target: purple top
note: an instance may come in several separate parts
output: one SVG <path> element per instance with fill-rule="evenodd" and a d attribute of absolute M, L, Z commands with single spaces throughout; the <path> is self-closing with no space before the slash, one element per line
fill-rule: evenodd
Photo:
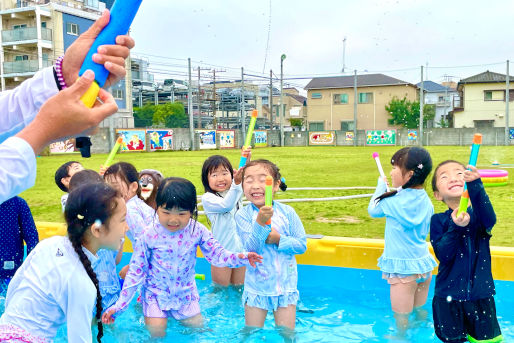
<path fill-rule="evenodd" d="M 130 303 L 140 285 L 142 285 L 142 301 L 148 301 L 151 297 L 155 297 L 161 310 L 177 310 L 187 304 L 200 299 L 196 286 L 195 277 L 196 254 L 198 245 L 209 263 L 218 267 L 226 267 L 235 268 L 250 264 L 246 258 L 241 259 L 234 253 L 223 248 L 204 225 L 191 219 L 188 225 L 183 229 L 176 232 L 171 232 L 161 225 L 157 220 L 152 224 L 146 227 L 138 238 L 130 263 L 130 267 L 126 277 L 120 297 L 113 307 L 117 312 L 124 311 Z"/>

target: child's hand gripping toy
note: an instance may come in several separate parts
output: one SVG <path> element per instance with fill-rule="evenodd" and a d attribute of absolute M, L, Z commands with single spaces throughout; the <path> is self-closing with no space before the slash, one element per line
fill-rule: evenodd
<path fill-rule="evenodd" d="M 482 142 L 482 135 L 478 133 L 474 135 L 472 148 L 468 165 L 476 166 L 480 146 Z M 469 194 L 467 190 L 467 186 L 465 183 L 463 193 L 460 200 L 459 208 L 457 214 L 457 218 L 462 212 L 466 212 L 467 210 L 469 198 Z"/>
<path fill-rule="evenodd" d="M 240 161 L 239 168 L 241 168 L 245 166 L 247 161 L 248 155 L 243 151 L 250 146 L 251 146 L 251 141 L 253 134 L 254 129 L 258 114 L 258 110 L 253 110 L 252 112 L 252 116 L 248 129 L 244 146 L 243 145 L 243 150 Z"/>
<path fill-rule="evenodd" d="M 376 152 L 373 153 L 373 158 L 374 158 L 377 165 L 378 170 L 381 177 L 386 183 L 386 189 L 388 193 L 390 190 L 389 186 L 388 186 L 386 177 L 379 158 L 379 154 Z"/>
<path fill-rule="evenodd" d="M 265 186 L 265 206 L 273 207 L 272 206 L 272 197 L 273 179 L 269 174 L 267 177 L 266 175 Z M 271 217 L 266 224 L 267 226 L 271 227 Z"/>

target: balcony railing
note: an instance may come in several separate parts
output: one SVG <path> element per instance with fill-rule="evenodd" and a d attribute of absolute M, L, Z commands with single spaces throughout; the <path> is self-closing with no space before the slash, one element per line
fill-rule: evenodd
<path fill-rule="evenodd" d="M 26 28 L 22 28 L 10 30 L 2 30 L 2 40 L 4 43 L 13 42 L 32 40 L 37 40 L 37 27 L 28 27 Z M 51 41 L 52 39 L 52 30 L 47 28 L 41 28 L 41 35 L 42 40 Z"/>
<path fill-rule="evenodd" d="M 38 60 L 26 60 L 22 61 L 4 62 L 3 64 L 4 70 L 4 74 L 24 73 L 37 72 L 39 68 Z M 51 61 L 43 60 L 43 68 L 47 67 L 52 66 Z"/>

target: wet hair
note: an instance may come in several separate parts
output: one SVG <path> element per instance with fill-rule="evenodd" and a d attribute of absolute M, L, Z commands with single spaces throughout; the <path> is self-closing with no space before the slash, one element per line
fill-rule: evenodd
<path fill-rule="evenodd" d="M 201 177 L 203 186 L 204 186 L 205 192 L 216 193 L 209 185 L 208 178 L 209 174 L 210 174 L 219 167 L 221 166 L 228 170 L 231 175 L 232 180 L 233 178 L 233 168 L 230 162 L 226 157 L 219 155 L 213 155 L 206 159 L 203 165 Z"/>
<path fill-rule="evenodd" d="M 68 192 L 68 188 L 62 183 L 61 179 L 64 178 L 69 177 L 69 170 L 71 166 L 71 165 L 76 164 L 74 163 L 80 164 L 80 162 L 74 161 L 69 161 L 60 166 L 57 170 L 54 176 L 54 179 L 57 186 L 64 192 Z"/>
<path fill-rule="evenodd" d="M 107 169 L 104 174 L 104 179 L 107 179 L 107 176 L 111 175 L 115 177 L 119 177 L 122 181 L 126 183 L 127 187 L 130 186 L 131 183 L 136 182 L 138 186 L 136 193 L 137 197 L 141 198 L 141 187 L 139 184 L 139 175 L 136 168 L 132 164 L 125 162 L 121 162 L 114 164 Z"/>
<path fill-rule="evenodd" d="M 103 335 L 103 326 L 101 320 L 102 310 L 102 297 L 100 292 L 98 279 L 96 274 L 93 269 L 90 261 L 82 249 L 85 232 L 96 222 L 107 223 L 109 219 L 115 211 L 117 204 L 118 193 L 111 187 L 105 183 L 82 184 L 72 191 L 68 198 L 64 215 L 67 225 L 67 230 L 69 239 L 83 266 L 97 290 L 96 305 L 96 315 L 98 330 L 97 340 L 100 342 Z"/>
<path fill-rule="evenodd" d="M 437 173 L 440 167 L 450 163 L 454 163 L 459 165 L 466 169 L 466 166 L 460 162 L 459 161 L 451 160 L 445 160 L 438 165 L 435 170 L 432 179 L 432 189 L 434 192 L 438 191 L 437 186 Z"/>
<path fill-rule="evenodd" d="M 190 212 L 194 220 L 197 221 L 198 214 L 197 203 L 197 195 L 195 186 L 187 179 L 176 177 L 168 177 L 162 181 L 158 188 L 156 196 L 156 204 L 157 208 L 162 207 L 168 210 L 175 208 L 186 210 Z"/>
<path fill-rule="evenodd" d="M 80 185 L 94 183 L 103 183 L 104 179 L 95 171 L 90 169 L 86 169 L 78 172 L 71 177 L 69 184 L 69 190 L 72 191 L 76 188 L 80 186 Z"/>
<path fill-rule="evenodd" d="M 270 174 L 273 178 L 274 182 L 280 182 L 279 187 L 281 191 L 286 191 L 287 187 L 285 180 L 281 175 L 280 170 L 275 164 L 268 160 L 262 159 L 258 159 L 260 160 L 252 160 L 251 162 L 247 163 L 243 170 L 243 180 L 244 178 L 245 172 L 247 168 L 254 166 L 261 165 L 266 169 L 267 169 Z"/>
<path fill-rule="evenodd" d="M 401 168 L 402 174 L 413 171 L 411 178 L 400 188 L 404 189 L 423 185 L 425 181 L 432 169 L 432 161 L 430 155 L 426 149 L 418 147 L 405 147 L 396 152 L 391 159 L 391 165 Z M 397 189 L 383 194 L 376 199 L 377 202 L 397 194 Z"/>

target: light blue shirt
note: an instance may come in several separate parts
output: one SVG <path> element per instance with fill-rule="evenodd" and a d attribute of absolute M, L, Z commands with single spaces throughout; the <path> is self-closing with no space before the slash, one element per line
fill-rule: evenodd
<path fill-rule="evenodd" d="M 246 292 L 264 296 L 275 296 L 284 295 L 291 292 L 297 292 L 297 266 L 295 255 L 305 253 L 307 246 L 306 236 L 302 222 L 292 207 L 273 201 L 273 208 L 274 212 L 271 221 L 271 226 L 281 235 L 279 244 L 266 244 L 265 242 L 271 230 L 269 227 L 258 224 L 256 220 L 259 210 L 255 205 L 251 204 L 238 211 L 235 217 L 238 232 L 245 250 L 251 252 L 255 252 L 263 256 L 263 263 L 257 263 L 257 268 L 246 268 L 245 281 L 244 287 Z"/>
<path fill-rule="evenodd" d="M 32 147 L 23 139 L 11 136 L 15 135 L 33 120 L 43 103 L 58 92 L 58 90 L 53 73 L 53 68 L 49 67 L 40 71 L 14 89 L 0 92 L 0 184 L 0 204 L 25 190 L 30 188 L 35 184 L 36 174 L 36 158 Z"/>
<path fill-rule="evenodd" d="M 243 192 L 241 184 L 237 185 L 233 181 L 229 190 L 219 195 L 208 192 L 202 195 L 202 204 L 206 215 L 211 223 L 211 227 L 214 238 L 218 240 L 223 247 L 231 251 L 241 251 L 243 250 L 240 238 L 237 233 L 235 220 L 234 217 L 238 209 L 242 207 L 241 197 Z"/>
<path fill-rule="evenodd" d="M 153 221 L 155 217 L 155 210 L 138 197 L 135 196 L 127 201 L 126 205 L 127 209 L 126 220 L 129 229 L 126 234 L 131 241 L 134 246 L 138 237 L 146 226 L 150 225 Z"/>
<path fill-rule="evenodd" d="M 375 199 L 386 192 L 386 184 L 380 177 L 377 187 L 368 207 L 369 214 L 373 217 L 386 217 L 385 238 L 385 245 L 383 254 L 379 259 L 378 265 L 383 272 L 403 274 L 422 274 L 432 271 L 438 264 L 429 252 L 426 238 L 429 232 L 431 218 L 434 212 L 433 206 L 425 190 L 408 188 L 402 190 L 395 195 L 376 203 Z"/>
<path fill-rule="evenodd" d="M 105 249 L 101 249 L 97 251 L 98 261 L 94 269 L 99 283 L 100 292 L 102 297 L 102 309 L 104 311 L 114 304 L 118 300 L 121 289 L 119 278 L 116 269 L 116 258 L 118 251 L 107 250 Z"/>
<path fill-rule="evenodd" d="M 37 337 L 43 338 L 51 341 L 55 338 L 57 331 L 63 324 L 67 324 L 68 342 L 92 342 L 91 322 L 96 301 L 96 288 L 87 273 L 72 245 L 67 237 L 55 236 L 42 241 L 35 247 L 15 274 L 8 287 L 5 304 L 5 311 L 0 319 L 0 324 L 11 325 L 22 329 Z M 94 254 L 83 248 L 94 269 L 98 260 Z"/>

